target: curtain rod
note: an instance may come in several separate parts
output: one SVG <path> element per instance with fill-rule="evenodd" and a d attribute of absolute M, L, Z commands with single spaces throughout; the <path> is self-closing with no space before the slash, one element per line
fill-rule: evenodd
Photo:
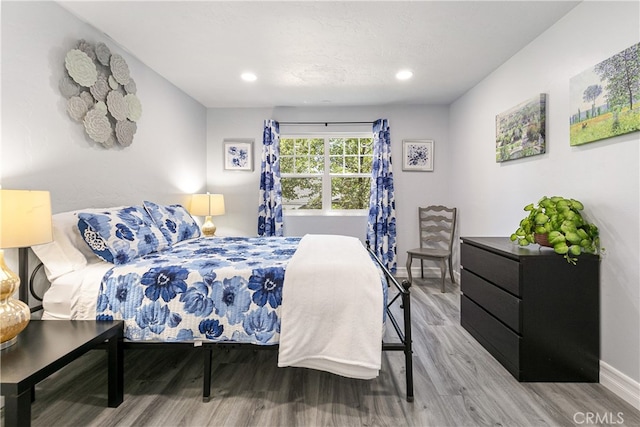
<path fill-rule="evenodd" d="M 333 122 L 327 121 L 329 122 L 279 122 L 280 125 L 322 125 L 326 126 L 331 125 L 350 125 L 367 124 L 371 125 L 375 122 L 369 121 L 353 121 L 351 122 L 349 121 Z"/>

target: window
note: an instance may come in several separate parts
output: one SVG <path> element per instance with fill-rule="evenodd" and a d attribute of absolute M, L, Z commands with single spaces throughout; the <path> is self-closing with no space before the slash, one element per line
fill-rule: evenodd
<path fill-rule="evenodd" d="M 373 137 L 370 135 L 281 137 L 280 142 L 280 167 L 284 211 L 311 211 L 315 212 L 342 211 L 355 211 L 368 209 L 373 155 Z"/>

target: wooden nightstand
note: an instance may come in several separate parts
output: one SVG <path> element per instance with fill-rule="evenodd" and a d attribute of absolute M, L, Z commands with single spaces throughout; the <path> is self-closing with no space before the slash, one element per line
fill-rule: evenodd
<path fill-rule="evenodd" d="M 5 427 L 29 426 L 31 421 L 31 403 L 34 396 L 34 386 L 39 382 L 77 358 L 107 341 L 108 359 L 108 407 L 118 407 L 123 400 L 124 379 L 123 370 L 123 321 L 98 321 L 32 320 L 27 327 L 18 337 L 17 343 L 5 349 L 0 353 L 1 385 L 0 391 L 5 398 Z"/>

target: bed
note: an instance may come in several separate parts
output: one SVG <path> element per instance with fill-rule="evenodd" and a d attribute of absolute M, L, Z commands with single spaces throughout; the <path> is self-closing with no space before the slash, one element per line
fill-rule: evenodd
<path fill-rule="evenodd" d="M 377 377 L 381 364 L 381 351 L 403 351 L 405 356 L 406 400 L 413 401 L 409 283 L 399 284 L 371 251 L 354 238 L 345 236 L 311 235 L 300 237 L 202 237 L 197 224 L 181 205 L 166 206 L 146 201 L 141 205 L 67 212 L 53 215 L 53 242 L 31 248 L 41 261 L 51 285 L 43 297 L 43 319 L 124 319 L 126 347 L 180 345 L 200 348 L 204 353 L 203 400 L 209 400 L 211 384 L 211 362 L 214 348 L 235 346 L 251 346 L 278 349 L 278 365 L 317 369 L 352 378 L 370 379 Z M 394 342 L 383 342 L 384 328 L 393 328 L 397 336 Z M 402 318 L 397 320 L 392 309 L 394 305 L 401 308 Z"/>

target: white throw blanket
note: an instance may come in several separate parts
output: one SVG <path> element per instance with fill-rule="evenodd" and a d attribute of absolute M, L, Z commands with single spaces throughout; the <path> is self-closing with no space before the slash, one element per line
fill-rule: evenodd
<path fill-rule="evenodd" d="M 353 237 L 330 235 L 305 235 L 287 266 L 283 288 L 283 303 L 281 309 L 281 330 L 278 361 L 278 367 L 293 366 L 317 369 L 352 378 L 371 379 L 378 376 L 381 365 L 382 324 L 383 320 L 383 295 L 380 274 L 365 248 L 359 240 Z"/>

